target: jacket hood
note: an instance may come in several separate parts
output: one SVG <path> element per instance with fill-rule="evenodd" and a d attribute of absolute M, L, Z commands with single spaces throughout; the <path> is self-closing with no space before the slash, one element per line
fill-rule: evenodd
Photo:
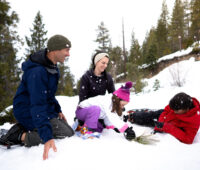
<path fill-rule="evenodd" d="M 41 66 L 44 66 L 47 70 L 48 72 L 53 73 L 57 73 L 57 65 L 55 65 L 48 59 L 47 54 L 47 49 L 42 49 L 44 50 L 41 50 L 35 53 L 31 54 L 29 60 L 23 63 L 22 64 L 22 70 L 25 71 L 28 69 L 39 66 L 43 65 Z"/>
<path fill-rule="evenodd" d="M 199 102 L 196 98 L 192 97 L 194 107 L 191 109 L 186 113 L 181 116 L 189 117 L 196 116 L 196 114 L 200 115 L 200 107 Z"/>
<path fill-rule="evenodd" d="M 195 98 L 193 96 L 192 101 L 193 99 L 194 108 L 192 108 L 193 113 L 194 115 L 196 111 L 199 116 L 200 114 L 200 105 L 199 101 Z"/>
<path fill-rule="evenodd" d="M 192 97 L 193 102 L 194 106 L 194 107 L 187 112 L 183 114 L 179 115 L 174 113 L 174 111 L 170 108 L 169 104 L 168 106 L 166 106 L 165 110 L 169 112 L 169 111 L 174 115 L 177 117 L 179 117 L 179 119 L 185 119 L 185 117 L 189 118 L 190 117 L 196 116 L 198 114 L 199 116 L 200 112 L 200 106 L 199 101 L 195 98 Z"/>

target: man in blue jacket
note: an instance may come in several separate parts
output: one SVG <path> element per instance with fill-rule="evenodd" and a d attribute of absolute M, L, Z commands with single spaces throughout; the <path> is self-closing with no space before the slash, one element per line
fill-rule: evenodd
<path fill-rule="evenodd" d="M 57 62 L 63 63 L 66 57 L 69 57 L 69 53 L 71 45 L 71 42 L 65 37 L 61 35 L 55 35 L 49 39 L 47 45 L 47 49 L 41 50 L 31 55 L 28 60 L 22 64 L 22 69 L 24 72 L 22 79 L 15 96 L 13 103 L 13 107 L 14 115 L 18 123 L 11 128 L 7 134 L 7 139 L 14 144 L 18 144 L 22 143 L 26 146 L 29 147 L 44 143 L 44 147 L 43 158 L 44 160 L 48 158 L 48 154 L 50 147 L 56 152 L 56 147 L 54 142 L 54 138 L 59 138 L 59 139 L 72 136 L 74 133 L 72 129 L 68 124 L 65 117 L 62 112 L 59 104 L 55 97 L 56 92 L 59 78 L 59 71 L 57 67 Z"/>

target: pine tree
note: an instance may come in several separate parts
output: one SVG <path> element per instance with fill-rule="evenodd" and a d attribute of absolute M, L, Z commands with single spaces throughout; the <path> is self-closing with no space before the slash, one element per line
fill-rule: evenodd
<path fill-rule="evenodd" d="M 190 35 L 190 29 L 191 15 L 190 4 L 188 0 L 184 0 L 183 2 L 184 8 L 184 33 L 186 41 L 186 45 L 187 45 L 187 41 L 189 41 Z"/>
<path fill-rule="evenodd" d="M 142 54 L 143 56 L 143 63 L 148 65 L 149 71 L 154 71 L 154 70 L 156 66 L 156 61 L 158 58 L 157 42 L 156 35 L 156 31 L 154 27 L 152 27 L 150 31 L 147 35 L 143 44 Z"/>
<path fill-rule="evenodd" d="M 146 62 L 147 60 L 147 64 L 149 64 L 149 68 L 148 66 L 149 70 L 154 71 L 155 67 L 156 67 L 156 63 L 157 57 L 156 58 L 157 52 L 157 48 L 156 44 L 151 44 L 151 45 L 148 52 L 148 56 Z"/>
<path fill-rule="evenodd" d="M 142 63 L 140 64 L 146 64 L 146 60 L 145 62 L 146 58 L 148 49 L 148 42 L 149 32 L 147 32 L 144 40 L 141 48 L 142 60 L 141 59 Z"/>
<path fill-rule="evenodd" d="M 169 30 L 170 44 L 171 51 L 174 52 L 181 49 L 182 47 L 182 41 L 185 39 L 184 34 L 184 8 L 183 4 L 181 0 L 176 0 L 175 3 L 173 10 L 170 26 Z"/>
<path fill-rule="evenodd" d="M 157 91 L 160 87 L 160 82 L 157 78 L 154 82 L 153 89 L 155 91 Z"/>
<path fill-rule="evenodd" d="M 200 41 L 200 1 L 198 0 L 192 0 L 191 3 L 191 22 L 190 35 L 192 39 L 194 38 L 196 40 Z"/>
<path fill-rule="evenodd" d="M 59 95 L 73 96 L 74 94 L 74 89 L 73 91 L 74 83 L 74 78 L 70 71 L 69 67 L 66 64 L 67 60 L 65 63 L 61 64 L 58 65 L 60 73 L 59 83 L 58 84 L 58 88 L 56 94 Z"/>
<path fill-rule="evenodd" d="M 168 9 L 166 4 L 166 0 L 164 0 L 162 4 L 162 11 L 159 19 L 158 22 L 156 30 L 156 37 L 158 52 L 158 56 L 159 58 L 165 55 L 170 53 L 169 46 L 168 38 L 168 34 L 169 16 L 168 16 L 169 14 Z"/>
<path fill-rule="evenodd" d="M 31 35 L 31 37 L 30 38 L 26 36 L 25 37 L 28 48 L 26 49 L 27 53 L 27 55 L 29 55 L 33 53 L 46 47 L 47 36 L 46 38 L 47 31 L 45 29 L 45 24 L 43 23 L 42 16 L 40 13 L 40 11 L 38 11 L 34 20 L 33 25 L 33 29 L 30 29 Z"/>
<path fill-rule="evenodd" d="M 142 64 L 141 61 L 141 48 L 137 39 L 135 39 L 135 36 L 133 31 L 132 33 L 132 37 L 131 41 L 130 54 L 128 58 L 128 62 L 138 65 Z"/>
<path fill-rule="evenodd" d="M 108 53 L 111 46 L 111 40 L 109 34 L 109 30 L 105 27 L 104 22 L 101 22 L 96 31 L 97 31 L 97 37 L 95 41 L 96 42 L 98 43 L 98 49 L 96 49 L 96 53 L 98 51 L 104 51 Z"/>
<path fill-rule="evenodd" d="M 80 92 L 80 90 L 81 78 L 78 80 L 77 80 L 75 92 L 75 95 L 78 95 Z"/>
<path fill-rule="evenodd" d="M 128 58 L 127 67 L 128 74 L 127 76 L 128 80 L 135 82 L 134 89 L 135 87 L 135 93 L 137 93 L 141 92 L 144 86 L 145 86 L 143 82 L 142 81 L 143 76 L 142 69 L 139 69 L 139 67 L 142 63 L 143 65 L 141 50 L 141 48 L 138 41 L 135 37 L 134 32 L 132 32 L 132 34 L 131 45 L 129 54 Z"/>
<path fill-rule="evenodd" d="M 116 47 L 110 48 L 109 53 L 109 64 L 107 69 L 108 73 L 109 71 L 116 82 L 117 78 L 117 75 L 121 74 L 122 72 L 123 74 L 124 64 L 124 59 L 122 53 L 123 53 L 121 47 L 117 46 Z"/>
<path fill-rule="evenodd" d="M 16 43 L 21 41 L 18 36 L 16 30 L 17 25 L 18 21 L 18 15 L 14 12 L 16 11 L 11 11 L 11 8 L 9 4 L 6 0 L 1 0 L 0 3 L 0 56 L 0 107 L 0 112 L 8 106 L 12 104 L 12 100 L 15 94 L 19 81 L 19 76 L 20 72 L 18 66 L 19 61 L 16 57 L 17 49 L 14 45 L 16 45 Z"/>
<path fill-rule="evenodd" d="M 66 83 L 64 91 L 64 95 L 69 96 L 74 96 L 75 95 L 74 90 L 74 78 L 69 69 L 68 71 L 67 69 L 65 79 Z"/>

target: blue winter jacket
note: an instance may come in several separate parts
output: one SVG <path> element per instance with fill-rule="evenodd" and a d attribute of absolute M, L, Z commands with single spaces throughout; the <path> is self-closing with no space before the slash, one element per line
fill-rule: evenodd
<path fill-rule="evenodd" d="M 59 76 L 59 72 L 57 66 L 52 63 L 46 56 L 47 50 L 45 49 L 31 55 L 29 60 L 22 64 L 22 69 L 24 72 L 22 79 L 15 96 L 13 103 L 13 107 L 14 115 L 18 122 L 24 126 L 27 131 L 31 131 L 36 128 L 38 131 L 39 135 L 45 144 L 49 140 L 53 138 L 52 133 L 52 128 L 50 123 L 50 119 L 58 117 L 58 113 L 61 112 L 61 108 L 58 102 L 55 97 L 55 95 L 57 88 Z"/>

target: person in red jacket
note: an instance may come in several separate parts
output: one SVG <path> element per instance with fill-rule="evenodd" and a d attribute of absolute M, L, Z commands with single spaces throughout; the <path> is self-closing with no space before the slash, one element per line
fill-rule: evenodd
<path fill-rule="evenodd" d="M 195 137 L 198 131 L 200 124 L 200 105 L 199 101 L 195 98 L 189 96 L 188 94 L 182 92 L 177 94 L 170 100 L 169 105 L 166 106 L 164 110 L 148 111 L 150 110 L 136 111 L 132 110 L 128 111 L 129 115 L 124 117 L 125 122 L 128 119 L 131 123 L 135 123 L 141 125 L 150 126 L 154 126 L 154 132 L 162 132 L 169 133 L 180 141 L 187 144 L 192 144 Z"/>

